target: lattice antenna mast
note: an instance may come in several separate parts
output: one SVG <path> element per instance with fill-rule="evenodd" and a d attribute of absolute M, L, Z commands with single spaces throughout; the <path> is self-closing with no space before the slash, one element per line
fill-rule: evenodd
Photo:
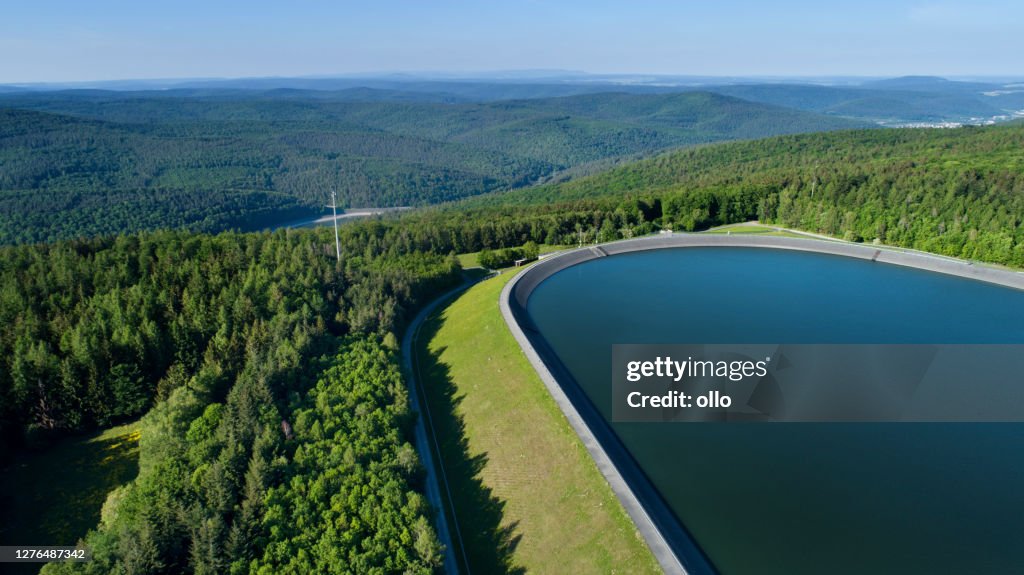
<path fill-rule="evenodd" d="M 335 236 L 337 260 L 340 262 L 340 243 L 337 218 L 336 203 L 336 191 L 332 190 L 331 195 L 332 202 L 330 206 L 332 209 L 334 230 Z"/>

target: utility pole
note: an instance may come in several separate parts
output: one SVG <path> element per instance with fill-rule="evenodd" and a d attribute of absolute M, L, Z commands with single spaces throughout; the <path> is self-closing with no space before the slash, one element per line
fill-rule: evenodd
<path fill-rule="evenodd" d="M 336 206 L 336 191 L 332 190 L 331 194 L 332 202 L 330 206 L 332 208 L 333 216 L 333 221 L 336 244 L 336 249 L 337 259 L 340 263 L 340 241 L 339 237 L 337 217 Z"/>

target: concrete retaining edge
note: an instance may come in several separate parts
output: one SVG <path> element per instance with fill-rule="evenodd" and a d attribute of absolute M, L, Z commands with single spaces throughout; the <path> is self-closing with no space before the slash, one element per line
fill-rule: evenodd
<path fill-rule="evenodd" d="M 541 261 L 518 273 L 503 289 L 498 303 L 507 325 L 529 361 L 616 495 L 665 573 L 689 575 L 714 572 L 714 568 L 685 529 L 674 516 L 607 423 L 585 395 L 540 334 L 526 312 L 526 305 L 531 292 L 548 277 L 567 268 L 598 258 L 637 251 L 671 248 L 702 247 L 734 247 L 780 249 L 813 252 L 910 267 L 1024 290 L 1024 273 L 977 265 L 968 262 L 919 252 L 898 251 L 877 246 L 801 238 L 698 234 L 673 234 L 619 241 L 568 251 Z"/>

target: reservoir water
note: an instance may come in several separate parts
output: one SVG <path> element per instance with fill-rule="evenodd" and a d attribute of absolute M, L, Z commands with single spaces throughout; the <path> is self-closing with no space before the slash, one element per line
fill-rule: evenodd
<path fill-rule="evenodd" d="M 1024 573 L 1024 424 L 924 423 L 615 423 L 611 426 L 677 517 L 720 572 L 726 575 L 767 574 Z M 769 249 L 716 247 L 654 250 L 601 258 L 565 269 L 543 281 L 531 295 L 526 310 L 552 349 L 607 420 L 611 420 L 611 345 L 621 343 L 1024 343 L 1024 292 L 941 274 L 831 255 Z"/>

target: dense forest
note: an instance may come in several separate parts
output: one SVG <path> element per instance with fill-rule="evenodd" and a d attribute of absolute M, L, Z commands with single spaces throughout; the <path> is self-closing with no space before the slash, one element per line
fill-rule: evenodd
<path fill-rule="evenodd" d="M 461 279 L 455 258 L 410 251 L 384 241 L 385 228 L 370 224 L 344 228 L 341 262 L 335 259 L 333 237 L 315 231 L 208 235 L 167 232 L 0 248 L 0 432 L 5 450 L 42 442 L 53 436 L 110 425 L 143 414 L 138 478 L 109 495 L 99 527 L 86 538 L 95 558 L 87 564 L 49 565 L 48 570 L 105 573 L 335 572 L 347 565 L 366 571 L 430 572 L 440 563 L 440 548 L 430 522 L 432 513 L 422 496 L 422 471 L 409 439 L 414 421 L 394 351 L 407 311 Z"/>
<path fill-rule="evenodd" d="M 532 184 L 570 169 L 586 174 L 588 165 L 692 144 L 858 126 L 853 122 L 700 92 L 662 95 L 605 94 L 482 103 L 451 104 L 419 101 L 362 101 L 311 94 L 263 96 L 240 92 L 228 96 L 174 97 L 158 93 L 130 96 L 120 93 L 73 91 L 0 95 L 0 244 L 45 241 L 163 228 L 185 228 L 196 231 L 255 230 L 322 211 L 332 189 L 338 192 L 341 207 L 373 207 L 430 204 Z"/>
<path fill-rule="evenodd" d="M 754 220 L 866 242 L 876 241 L 953 256 L 1024 267 L 1024 134 L 1024 124 L 1017 122 L 999 126 L 939 130 L 917 129 L 852 131 L 777 137 L 753 142 L 719 144 L 673 152 L 569 182 L 489 195 L 405 217 L 411 242 L 421 249 L 468 251 L 520 246 L 528 241 L 559 244 L 615 240 L 667 228 L 679 231 L 701 230 L 716 225 Z"/>

